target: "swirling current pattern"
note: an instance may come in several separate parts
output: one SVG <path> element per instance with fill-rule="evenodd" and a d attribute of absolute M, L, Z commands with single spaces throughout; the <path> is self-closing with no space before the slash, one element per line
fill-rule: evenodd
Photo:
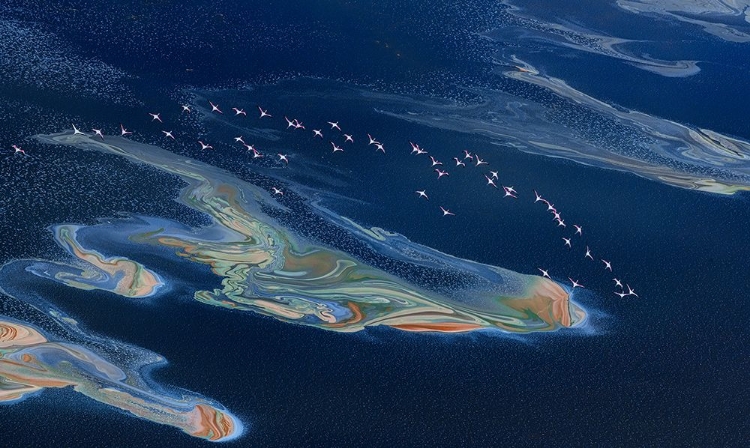
<path fill-rule="evenodd" d="M 708 33 L 728 41 L 742 43 L 750 42 L 750 13 L 749 9 L 750 5 L 746 0 L 616 0 L 616 5 L 627 11 L 638 14 L 657 14 L 667 16 L 674 19 L 700 26 Z"/>
<path fill-rule="evenodd" d="M 750 142 L 707 129 L 690 127 L 673 121 L 607 104 L 570 86 L 563 80 L 544 75 L 529 63 L 513 56 L 513 68 L 502 72 L 503 76 L 541 89 L 546 94 L 552 94 L 565 103 L 565 107 L 552 107 L 542 101 L 530 99 L 519 100 L 517 96 L 498 90 L 476 89 L 486 99 L 483 103 L 465 107 L 447 103 L 419 101 L 395 95 L 366 93 L 368 101 L 381 106 L 379 113 L 413 123 L 443 129 L 486 136 L 499 146 L 509 147 L 531 153 L 563 158 L 594 166 L 631 172 L 642 177 L 677 187 L 728 195 L 750 190 Z M 395 111 L 394 105 L 402 109 Z"/>
<path fill-rule="evenodd" d="M 109 291 L 125 297 L 137 298 L 151 296 L 164 284 L 156 274 L 139 263 L 120 257 L 105 257 L 95 251 L 87 250 L 80 245 L 76 238 L 76 233 L 79 227 L 70 225 L 55 226 L 55 239 L 63 248 L 83 262 L 78 266 L 71 266 L 59 263 L 43 262 L 38 262 L 27 268 L 38 276 L 53 279 L 72 287 L 87 290 L 97 289 Z"/>

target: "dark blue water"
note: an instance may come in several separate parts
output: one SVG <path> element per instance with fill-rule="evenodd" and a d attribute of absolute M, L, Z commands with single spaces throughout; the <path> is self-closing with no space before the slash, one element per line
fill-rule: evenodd
<path fill-rule="evenodd" d="M 14 1 L 3 17 L 32 22 L 67 41 L 81 55 L 102 60 L 135 76 L 127 82 L 137 100 L 118 104 L 110 98 L 77 98 L 73 85 L 67 93 L 1 83 L 0 95 L 20 108 L 3 107 L 2 134 L 20 138 L 67 127 L 72 120 L 115 128 L 125 120 L 143 142 L 161 142 L 146 113 L 156 110 L 187 139 L 210 137 L 221 152 L 206 155 L 192 144 L 168 143 L 165 148 L 219 165 L 261 185 L 300 185 L 319 190 L 322 205 L 363 225 L 383 227 L 446 253 L 528 274 L 543 266 L 557 279 L 586 278 L 586 290 L 573 296 L 591 314 L 587 328 L 513 338 L 489 333 L 458 336 L 414 335 L 383 328 L 352 334 L 337 334 L 197 304 L 185 282 L 185 265 L 167 256 L 127 254 L 172 280 L 170 292 L 139 304 L 112 295 L 47 286 L 40 289 L 51 301 L 96 334 L 145 348 L 164 356 L 169 363 L 150 374 L 155 388 L 174 393 L 191 391 L 218 401 L 244 422 L 248 433 L 232 446 L 332 446 L 642 445 L 739 446 L 750 437 L 748 371 L 750 364 L 747 288 L 750 209 L 747 194 L 726 197 L 674 188 L 629 174 L 494 146 L 486 138 L 416 125 L 378 113 L 360 89 L 470 100 L 472 96 L 458 87 L 496 84 L 489 59 L 499 45 L 516 45 L 514 52 L 593 97 L 670 119 L 746 138 L 747 93 L 733 88 L 747 68 L 739 57 L 747 48 L 698 34 L 693 27 L 669 22 L 675 38 L 694 38 L 667 48 L 663 42 L 647 48 L 653 57 L 707 60 L 698 76 L 666 79 L 601 56 L 577 53 L 575 65 L 548 48 L 522 42 L 489 43 L 472 33 L 488 30 L 499 14 L 492 2 L 413 3 L 385 2 L 271 2 L 262 6 L 233 1 L 185 3 L 181 15 L 173 2 L 91 2 L 80 0 L 41 8 L 33 2 Z M 194 226 L 206 222 L 173 200 L 180 183 L 160 173 L 107 156 L 45 147 L 29 141 L 26 146 L 37 154 L 25 165 L 11 158 L 0 162 L 8 187 L 25 188 L 23 196 L 5 198 L 1 232 L 6 236 L 1 257 L 62 257 L 46 227 L 59 222 L 88 223 L 123 212 L 166 217 Z M 4 446 L 94 445 L 191 446 L 209 444 L 95 402 L 69 390 L 47 390 L 20 403 L 0 407 L 0 432 Z M 327 143 L 277 128 L 274 140 L 255 139 L 266 153 L 289 152 L 292 163 L 284 170 L 269 161 L 253 164 L 242 150 L 229 143 L 243 121 L 201 122 L 181 116 L 176 106 L 196 94 L 221 98 L 226 113 L 235 101 L 250 111 L 258 104 L 303 120 L 309 129 L 337 119 L 361 141 L 369 131 L 386 145 L 386 156 L 361 145 L 334 158 Z M 502 199 L 473 168 L 450 168 L 451 178 L 437 180 L 426 159 L 408 155 L 410 139 L 447 164 L 464 149 L 481 154 L 520 195 L 518 200 Z M 662 27 L 604 6 L 599 9 L 566 9 L 567 20 L 624 38 L 636 24 L 652 39 Z M 568 224 L 583 223 L 585 235 L 567 252 L 545 208 L 533 202 L 532 188 L 544 193 L 562 211 Z M 599 264 L 586 262 L 580 249 L 588 243 L 596 255 L 611 258 L 618 274 L 633 281 L 641 298 L 620 300 Z M 196 268 L 191 281 L 215 287 L 206 269 Z M 293 199 L 310 214 L 309 199 L 301 188 Z M 308 237 L 335 245 L 339 237 L 311 232 Z M 428 189 L 431 201 L 417 201 L 414 189 Z M 438 204 L 457 212 L 452 219 L 441 218 Z M 0 315 L 17 309 L 4 297 Z"/>

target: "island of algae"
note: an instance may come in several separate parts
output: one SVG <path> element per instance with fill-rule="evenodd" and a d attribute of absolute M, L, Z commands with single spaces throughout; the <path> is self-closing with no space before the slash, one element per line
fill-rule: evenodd
<path fill-rule="evenodd" d="M 368 326 L 383 325 L 408 331 L 462 332 L 493 327 L 512 332 L 546 331 L 577 325 L 585 320 L 585 312 L 569 299 L 567 292 L 554 281 L 455 258 L 409 242 L 409 249 L 387 254 L 407 259 L 410 252 L 423 254 L 408 261 L 417 266 L 438 263 L 470 281 L 447 294 L 418 287 L 384 271 L 357 260 L 341 251 L 302 241 L 261 210 L 260 204 L 273 205 L 274 201 L 265 191 L 218 168 L 154 147 L 115 137 L 100 142 L 84 136 L 63 133 L 38 137 L 41 141 L 113 153 L 181 177 L 187 184 L 179 198 L 184 204 L 211 217 L 214 224 L 202 229 L 189 229 L 166 220 L 146 218 L 84 228 L 66 225 L 55 227 L 55 238 L 80 262 L 75 265 L 57 265 L 50 277 L 73 287 L 107 289 L 120 295 L 149 294 L 160 284 L 159 277 L 148 269 L 121 257 L 105 257 L 77 240 L 77 233 L 84 231 L 96 235 L 92 240 L 111 238 L 116 234 L 125 234 L 130 244 L 152 245 L 173 250 L 179 257 L 209 266 L 222 280 L 220 289 L 198 290 L 194 298 L 203 303 L 225 308 L 254 312 L 281 320 L 342 332 L 358 331 Z M 387 249 L 389 240 L 380 245 Z M 381 234 L 379 240 L 389 238 Z"/>
<path fill-rule="evenodd" d="M 124 370 L 84 347 L 76 344 L 50 341 L 39 331 L 28 325 L 0 316 L 0 403 L 17 401 L 32 393 L 48 388 L 61 388 L 70 386 L 76 391 L 97 401 L 113 406 L 154 422 L 175 427 L 192 436 L 212 441 L 221 441 L 237 437 L 242 431 L 242 424 L 231 414 L 208 401 L 195 397 L 172 398 L 149 389 L 135 373 Z"/>

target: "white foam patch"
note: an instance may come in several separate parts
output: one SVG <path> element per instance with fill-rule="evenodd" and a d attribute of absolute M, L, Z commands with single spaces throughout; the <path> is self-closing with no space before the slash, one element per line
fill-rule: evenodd
<path fill-rule="evenodd" d="M 22 21 L 0 18 L 0 83 L 15 87 L 30 87 L 46 92 L 54 92 L 71 95 L 77 98 L 87 97 L 106 100 L 114 103 L 137 104 L 132 93 L 122 82 L 129 77 L 125 72 L 98 60 L 80 56 L 73 45 L 46 31 L 36 24 Z"/>
<path fill-rule="evenodd" d="M 742 43 L 750 42 L 750 2 L 746 0 L 619 0 L 615 3 L 621 8 L 632 13 L 641 14 L 654 14 L 666 16 L 677 20 L 700 26 L 706 32 L 727 41 Z"/>
<path fill-rule="evenodd" d="M 630 51 L 628 47 L 638 41 L 602 34 L 571 23 L 560 24 L 549 22 L 529 16 L 527 12 L 518 7 L 509 4 L 508 14 L 511 19 L 508 24 L 513 26 L 503 26 L 485 34 L 488 38 L 503 41 L 519 39 L 542 41 L 558 46 L 617 59 L 625 63 L 649 72 L 666 77 L 686 77 L 695 75 L 700 72 L 698 61 L 690 60 L 662 60 L 651 57 L 645 54 L 639 55 Z"/>

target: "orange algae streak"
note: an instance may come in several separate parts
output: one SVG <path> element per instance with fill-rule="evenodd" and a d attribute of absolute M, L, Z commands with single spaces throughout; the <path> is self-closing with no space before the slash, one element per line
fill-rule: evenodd
<path fill-rule="evenodd" d="M 191 413 L 191 425 L 196 429 L 189 431 L 190 435 L 213 441 L 219 441 L 226 438 L 234 436 L 237 428 L 234 420 L 231 416 L 205 404 L 198 404 Z"/>
<path fill-rule="evenodd" d="M 0 388 L 0 402 L 9 401 L 14 401 L 24 397 L 24 395 L 31 393 L 36 392 L 42 389 L 41 387 L 32 386 L 24 385 L 18 385 L 14 384 L 14 388 L 6 390 Z"/>
<path fill-rule="evenodd" d="M 426 323 L 402 324 L 393 324 L 391 327 L 405 331 L 418 332 L 433 332 L 454 333 L 467 332 L 483 328 L 481 325 L 475 324 L 455 322 L 436 322 L 432 323 L 424 322 Z"/>
<path fill-rule="evenodd" d="M 355 304 L 351 303 L 347 303 L 348 308 L 352 311 L 353 315 L 353 317 L 346 323 L 350 324 L 359 322 L 364 318 L 363 314 L 357 305 Z"/>

